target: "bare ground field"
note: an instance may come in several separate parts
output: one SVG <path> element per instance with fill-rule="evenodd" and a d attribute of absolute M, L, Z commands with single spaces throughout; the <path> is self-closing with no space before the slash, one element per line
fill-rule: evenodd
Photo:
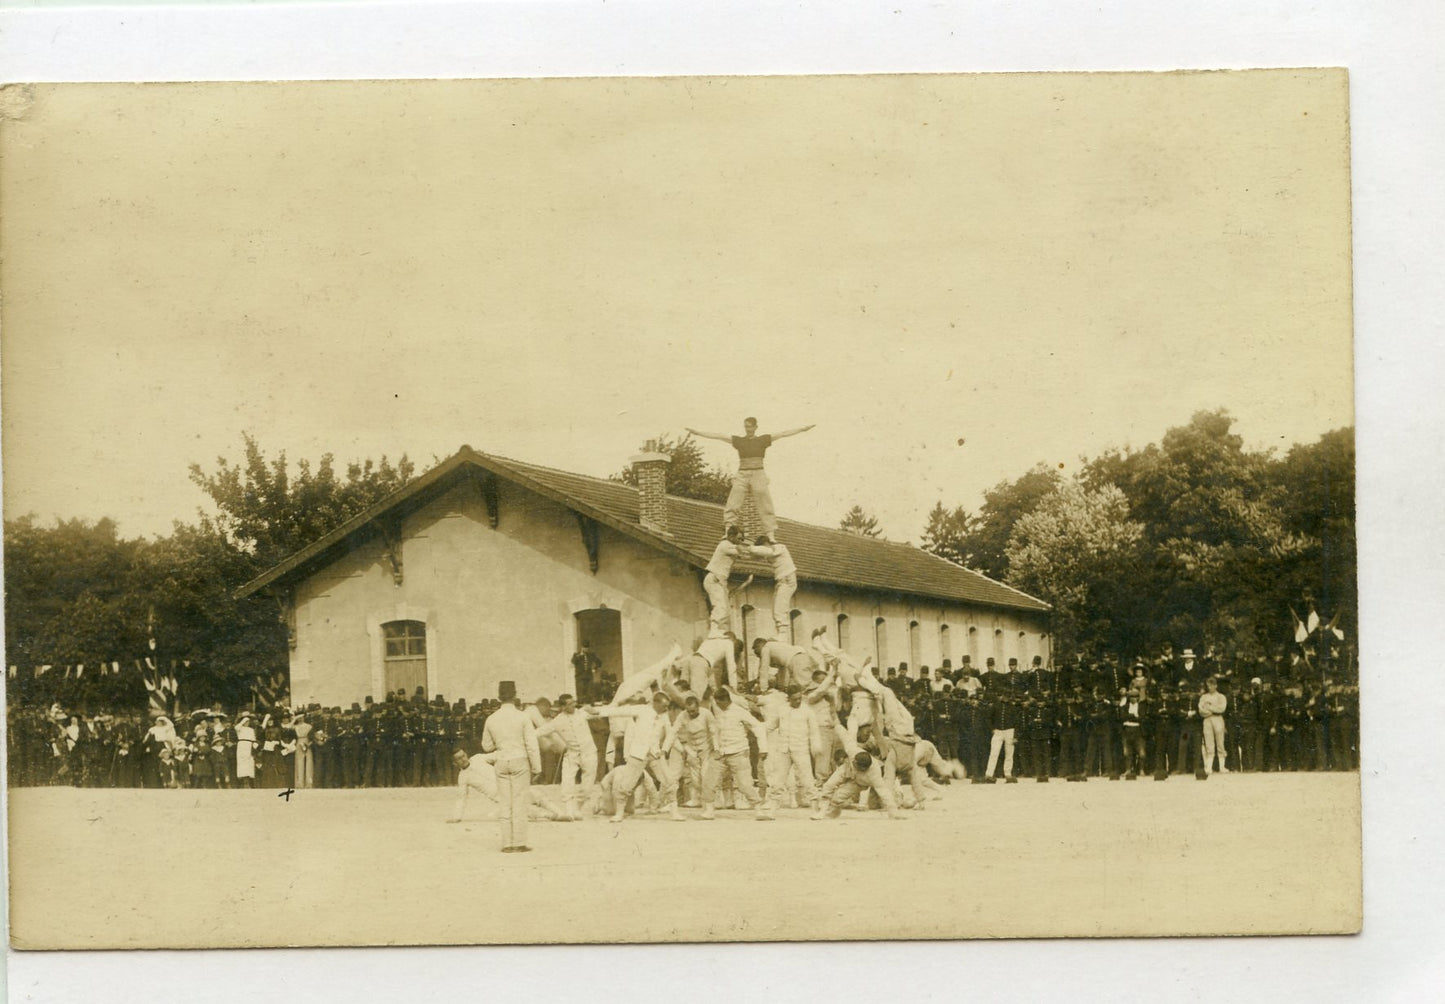
<path fill-rule="evenodd" d="M 784 810 L 770 823 L 723 811 L 715 821 L 670 822 L 663 816 L 532 824 L 530 854 L 501 854 L 489 804 L 473 797 L 474 821 L 447 825 L 454 795 L 451 789 L 302 790 L 286 801 L 271 791 L 14 790 L 9 795 L 11 940 L 16 949 L 238 947 L 345 945 L 1213 935 L 1355 932 L 1362 918 L 1359 776 L 1355 774 L 1234 775 L 1195 779 L 950 785 L 943 798 L 902 820 L 849 811 L 836 821 L 810 821 L 806 810 Z"/>

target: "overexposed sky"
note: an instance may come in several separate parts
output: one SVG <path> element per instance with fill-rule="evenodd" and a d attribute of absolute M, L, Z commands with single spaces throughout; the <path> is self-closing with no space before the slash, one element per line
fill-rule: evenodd
<path fill-rule="evenodd" d="M 766 432 L 816 421 L 818 429 L 775 446 L 767 461 L 782 514 L 831 526 L 855 502 L 876 513 L 889 537 L 915 540 L 934 501 L 977 507 L 982 490 L 1042 460 L 1074 469 L 1080 454 L 1151 441 L 1201 408 L 1228 407 L 1250 445 L 1286 447 L 1352 421 L 1346 76 L 1311 70 L 1257 73 L 522 80 L 479 82 L 156 85 L 71 85 L 11 94 L 0 171 L 5 515 L 117 517 L 125 534 L 163 533 L 206 501 L 187 479 L 187 464 L 239 456 L 243 429 L 291 457 L 409 455 L 423 468 L 466 442 L 477 449 L 602 476 L 616 471 L 645 437 L 690 426 L 728 433 L 754 413 Z M 730 449 L 710 443 L 709 457 L 731 465 Z"/>

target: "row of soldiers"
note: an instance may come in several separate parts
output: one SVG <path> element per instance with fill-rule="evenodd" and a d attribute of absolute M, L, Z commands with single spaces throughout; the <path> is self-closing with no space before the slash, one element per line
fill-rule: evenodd
<path fill-rule="evenodd" d="M 1137 772 L 1192 773 L 1200 768 L 1201 723 L 1196 704 L 1203 687 L 1186 679 L 1160 684 L 1136 671 L 1121 676 L 1107 667 L 1066 675 L 1034 666 L 1019 672 L 952 673 L 914 680 L 896 675 L 886 681 L 914 717 L 918 735 L 933 741 L 942 757 L 960 759 L 971 779 L 983 779 L 995 733 L 1011 733 L 1009 748 L 1023 777 L 1116 776 L 1126 771 L 1124 741 L 1131 689 L 1140 696 L 1135 708 L 1147 753 L 1147 764 L 1131 764 Z M 292 717 L 279 708 L 256 733 L 257 785 L 332 788 L 455 785 L 454 749 L 479 750 L 483 724 L 497 702 L 473 704 L 397 694 L 344 709 L 312 707 Z M 1349 683 L 1261 679 L 1239 685 L 1225 676 L 1219 688 L 1227 697 L 1224 743 L 1228 762 L 1245 771 L 1358 769 L 1359 688 Z M 7 730 L 10 785 L 150 786 L 148 766 L 158 757 L 140 715 L 57 715 L 12 706 Z M 184 772 L 190 787 L 236 786 L 236 726 L 218 710 L 181 726 L 171 752 L 190 763 Z M 538 726 L 552 715 L 550 702 L 543 697 L 525 710 Z M 262 753 L 269 739 L 288 751 L 269 769 Z M 556 773 L 559 751 L 543 749 L 543 780 Z M 604 724 L 592 724 L 600 752 L 608 739 Z M 1001 757 L 994 772 L 1007 770 Z"/>
<path fill-rule="evenodd" d="M 995 732 L 1010 733 L 1020 774 L 1031 777 L 1118 776 L 1128 769 L 1156 774 L 1195 773 L 1201 769 L 1202 721 L 1197 704 L 1206 687 L 1183 680 L 1158 685 L 1148 680 L 1116 687 L 1094 683 L 1086 687 L 1082 677 L 1062 688 L 1053 673 L 1004 675 L 985 685 L 979 677 L 971 688 L 949 682 L 939 689 L 896 683 L 894 689 L 914 716 L 918 733 L 934 742 L 943 758 L 958 757 L 971 779 L 983 780 Z M 1358 687 L 1331 680 L 1277 683 L 1258 677 L 1228 693 L 1224 724 L 1224 748 L 1227 762 L 1244 771 L 1351 770 L 1358 769 L 1359 716 Z M 1125 763 L 1125 732 L 1130 714 L 1131 692 L 1137 696 L 1133 709 L 1147 752 L 1144 764 Z"/>

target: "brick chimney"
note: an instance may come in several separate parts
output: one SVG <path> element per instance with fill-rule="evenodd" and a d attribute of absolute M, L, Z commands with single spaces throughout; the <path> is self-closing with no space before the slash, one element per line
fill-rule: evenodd
<path fill-rule="evenodd" d="M 644 452 L 629 459 L 639 492 L 639 523 L 645 528 L 664 535 L 669 535 L 666 496 L 666 470 L 672 456 L 659 452 Z"/>

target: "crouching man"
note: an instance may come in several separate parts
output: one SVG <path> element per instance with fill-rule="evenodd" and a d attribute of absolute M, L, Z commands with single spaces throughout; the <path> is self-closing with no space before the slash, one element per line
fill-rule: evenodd
<path fill-rule="evenodd" d="M 497 776 L 494 765 L 499 756 L 497 752 L 468 756 L 464 749 L 458 748 L 453 752 L 453 761 L 458 771 L 458 793 L 452 816 L 446 822 L 455 823 L 463 821 L 471 792 L 478 791 L 495 806 L 500 806 Z M 528 815 L 530 819 L 565 821 L 574 818 L 537 789 L 528 786 Z"/>
<path fill-rule="evenodd" d="M 890 784 L 886 782 L 879 766 L 869 752 L 861 751 L 839 765 L 820 790 L 821 808 L 811 816 L 814 820 L 839 817 L 843 807 L 870 790 L 875 793 L 883 807 L 893 819 L 906 818 L 899 808 Z"/>

